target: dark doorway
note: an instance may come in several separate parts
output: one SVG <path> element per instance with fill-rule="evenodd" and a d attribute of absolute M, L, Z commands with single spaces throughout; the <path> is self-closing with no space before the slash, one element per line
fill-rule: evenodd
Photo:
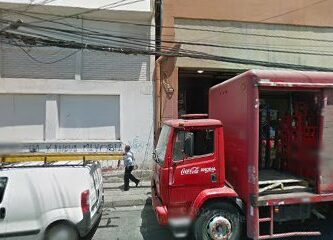
<path fill-rule="evenodd" d="M 239 74 L 239 71 L 218 71 L 195 69 L 179 69 L 179 83 L 178 106 L 179 116 L 185 114 L 204 113 L 208 113 L 208 99 L 209 89 L 213 86 L 229 79 Z"/>

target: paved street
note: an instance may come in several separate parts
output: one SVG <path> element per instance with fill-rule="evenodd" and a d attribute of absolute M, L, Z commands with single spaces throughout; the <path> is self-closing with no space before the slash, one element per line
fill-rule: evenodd
<path fill-rule="evenodd" d="M 137 207 L 121 208 L 118 210 L 106 209 L 105 211 L 99 227 L 96 233 L 93 238 L 95 240 L 104 240 L 108 239 L 113 240 L 153 240 L 157 239 L 162 240 L 169 240 L 174 239 L 168 229 L 163 228 L 159 226 L 155 218 L 154 213 L 150 205 L 145 206 Z"/>
<path fill-rule="evenodd" d="M 163 240 L 173 240 L 172 235 L 168 229 L 159 226 L 155 218 L 154 213 L 150 205 L 148 203 L 146 206 L 121 208 L 117 209 L 105 209 L 103 217 L 95 235 L 94 234 L 93 240 L 156 240 L 154 239 Z M 314 238 L 292 238 L 291 240 L 333 240 L 333 231 L 331 226 L 333 226 L 333 221 L 331 221 L 322 228 L 325 236 Z"/>
<path fill-rule="evenodd" d="M 118 172 L 104 174 L 104 184 L 105 208 L 103 216 L 98 228 L 93 238 L 93 240 L 170 240 L 174 240 L 174 239 L 169 229 L 160 227 L 157 222 L 151 204 L 150 197 L 151 193 L 149 177 L 149 172 L 144 173 L 134 172 L 138 178 L 145 179 L 137 189 L 132 182 L 130 185 L 133 186 L 129 192 L 122 191 L 123 187 L 122 185 L 123 171 Z M 325 221 L 325 224 L 320 224 L 321 228 L 320 229 L 323 233 L 322 237 L 311 238 L 307 237 L 299 238 L 288 238 L 291 240 L 333 240 L 333 218 L 329 221 Z M 307 226 L 317 227 L 310 223 L 311 224 L 304 225 L 304 230 L 307 231 Z M 295 231 L 294 225 L 289 224 L 290 231 Z M 124 207 L 126 206 L 137 206 L 135 207 Z M 142 177 L 148 175 L 144 178 Z"/>

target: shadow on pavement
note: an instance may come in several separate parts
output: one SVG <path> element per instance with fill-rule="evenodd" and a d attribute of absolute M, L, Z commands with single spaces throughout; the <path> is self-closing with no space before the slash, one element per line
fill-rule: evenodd
<path fill-rule="evenodd" d="M 84 240 L 91 240 L 95 234 L 97 230 L 99 227 L 100 221 L 101 223 L 102 216 L 101 216 L 94 227 L 93 228 L 88 235 L 81 239 Z"/>
<path fill-rule="evenodd" d="M 156 217 L 151 205 L 151 200 L 147 199 L 146 203 L 141 213 L 142 223 L 140 229 L 140 231 L 142 235 L 144 240 L 153 240 L 157 239 L 162 240 L 172 240 L 174 239 L 170 230 L 166 227 L 160 226 L 157 221 Z"/>
<path fill-rule="evenodd" d="M 97 230 L 103 228 L 115 228 L 120 226 L 112 224 L 111 225 L 112 220 L 119 219 L 119 217 L 110 217 L 109 214 L 104 214 L 105 212 L 104 210 L 102 215 L 97 222 L 97 223 L 93 228 L 89 234 L 83 238 L 80 239 L 83 240 L 92 240 Z M 104 223 L 102 224 L 101 225 L 101 220 Z"/>
<path fill-rule="evenodd" d="M 142 223 L 140 230 L 144 240 L 153 240 L 157 239 L 162 240 L 175 240 L 169 228 L 161 226 L 158 223 L 154 212 L 150 203 L 150 199 L 148 199 L 141 213 Z M 318 237 L 304 237 L 286 238 L 292 240 L 333 240 L 333 233 L 332 229 L 333 223 L 333 217 L 328 219 L 320 221 L 319 220 L 312 222 L 308 223 L 304 223 L 306 231 L 307 226 L 315 227 L 322 232 L 322 236 Z M 190 235 L 187 239 L 194 239 Z M 277 240 L 286 240 L 284 238 Z M 290 227 L 292 228 L 292 224 Z M 286 230 L 288 229 L 283 229 Z"/>

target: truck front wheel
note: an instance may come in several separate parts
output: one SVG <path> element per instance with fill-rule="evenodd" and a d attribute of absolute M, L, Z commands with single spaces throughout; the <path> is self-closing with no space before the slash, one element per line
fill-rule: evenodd
<path fill-rule="evenodd" d="M 213 202 L 202 209 L 201 213 L 195 223 L 194 229 L 195 239 L 198 240 L 238 240 L 242 238 L 243 226 L 243 220 L 244 218 L 236 207 L 229 203 L 223 202 Z"/>

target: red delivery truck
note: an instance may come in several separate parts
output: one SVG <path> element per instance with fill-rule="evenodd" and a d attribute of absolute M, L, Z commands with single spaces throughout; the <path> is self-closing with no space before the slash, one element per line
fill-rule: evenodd
<path fill-rule="evenodd" d="M 166 121 L 162 128 L 154 155 L 155 163 L 152 181 L 153 206 L 159 223 L 170 226 L 176 236 L 181 237 L 187 235 L 189 229 L 193 229 L 194 238 L 198 240 L 235 240 L 246 236 L 252 239 L 270 239 L 300 236 L 317 236 L 321 234 L 308 220 L 324 219 L 332 213 L 333 195 L 333 73 L 287 71 L 251 70 L 211 88 L 209 95 L 209 112 L 207 118 L 193 119 L 186 118 Z"/>

